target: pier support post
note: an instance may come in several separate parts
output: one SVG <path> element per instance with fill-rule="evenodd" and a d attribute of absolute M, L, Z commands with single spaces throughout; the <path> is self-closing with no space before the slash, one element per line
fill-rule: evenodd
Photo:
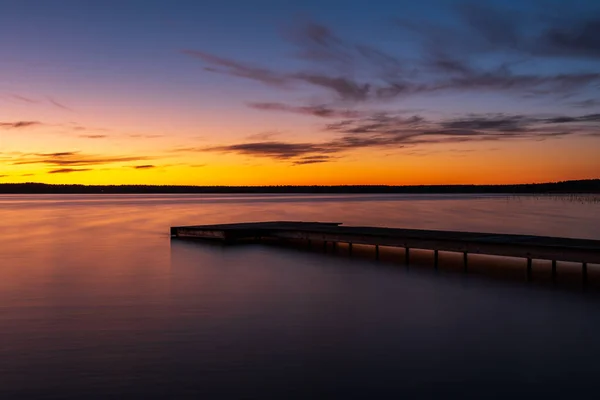
<path fill-rule="evenodd" d="M 407 267 L 409 265 L 410 253 L 410 248 L 406 247 L 405 250 L 405 263 Z"/>
<path fill-rule="evenodd" d="M 324 252 L 327 252 L 327 241 L 324 241 L 323 244 L 323 248 Z"/>
<path fill-rule="evenodd" d="M 379 245 L 376 245 L 375 248 L 376 256 L 376 260 L 379 260 Z"/>
<path fill-rule="evenodd" d="M 439 260 L 439 252 L 438 250 L 434 250 L 434 267 L 437 271 L 438 268 Z"/>
<path fill-rule="evenodd" d="M 332 248 L 334 253 L 337 252 L 337 242 L 333 241 L 335 242 L 332 242 Z"/>
<path fill-rule="evenodd" d="M 464 268 L 464 272 L 468 272 L 468 253 L 465 251 L 464 253 L 463 251 Z"/>
<path fill-rule="evenodd" d="M 527 258 L 527 281 L 531 281 L 532 275 L 532 260 L 531 258 Z"/>
<path fill-rule="evenodd" d="M 557 262 L 556 260 L 552 260 L 552 280 L 555 281 L 557 276 Z"/>
<path fill-rule="evenodd" d="M 588 278 L 588 273 L 587 264 L 588 263 L 584 262 L 582 264 L 582 279 L 584 286 L 587 282 Z"/>
<path fill-rule="evenodd" d="M 309 249 L 312 247 L 312 243 L 311 239 L 308 239 L 307 242 Z"/>
<path fill-rule="evenodd" d="M 349 254 L 350 255 L 352 255 L 353 245 L 351 242 L 349 244 L 348 242 Z"/>

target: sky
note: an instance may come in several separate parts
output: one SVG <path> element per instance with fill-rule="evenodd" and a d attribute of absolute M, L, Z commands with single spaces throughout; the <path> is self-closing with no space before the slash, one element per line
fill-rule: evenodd
<path fill-rule="evenodd" d="M 248 0 L 1 0 L 0 25 L 0 182 L 29 182 L 101 184 L 248 185 L 444 184 L 519 183 L 600 178 L 600 2 L 593 0 L 510 0 L 498 1 L 410 0 L 306 0 L 302 1 Z"/>

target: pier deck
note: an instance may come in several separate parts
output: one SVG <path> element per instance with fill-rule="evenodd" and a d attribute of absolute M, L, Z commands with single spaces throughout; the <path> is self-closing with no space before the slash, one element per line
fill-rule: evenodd
<path fill-rule="evenodd" d="M 463 253 L 466 267 L 467 253 L 526 258 L 528 275 L 531 271 L 531 259 L 553 260 L 553 276 L 556 269 L 556 261 L 578 262 L 582 264 L 583 278 L 587 279 L 587 264 L 600 264 L 600 240 L 579 239 L 541 236 L 483 233 L 452 231 L 423 230 L 392 228 L 344 226 L 340 223 L 277 221 L 273 222 L 242 223 L 214 225 L 171 227 L 171 237 L 221 240 L 228 242 L 267 239 L 294 239 L 337 243 L 360 244 L 376 246 L 376 255 L 380 246 L 405 247 L 408 262 L 409 249 L 433 250 L 435 254 L 435 263 L 437 268 L 438 252 L 443 251 Z"/>

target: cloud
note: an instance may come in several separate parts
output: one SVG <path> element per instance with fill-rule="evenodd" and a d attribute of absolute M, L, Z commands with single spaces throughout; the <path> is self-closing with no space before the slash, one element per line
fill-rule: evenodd
<path fill-rule="evenodd" d="M 600 17 L 594 16 L 592 17 L 570 22 L 564 25 L 551 25 L 543 31 L 539 38 L 539 51 L 543 54 L 566 57 L 590 58 L 600 58 Z"/>
<path fill-rule="evenodd" d="M 44 157 L 58 157 L 56 158 L 62 157 L 66 157 L 75 156 L 80 152 L 55 152 L 53 153 L 40 153 L 36 154 L 37 156 Z"/>
<path fill-rule="evenodd" d="M 420 92 L 441 92 L 470 91 L 479 92 L 488 91 L 505 92 L 517 94 L 521 96 L 542 96 L 569 95 L 577 90 L 600 82 L 600 73 L 565 73 L 549 75 L 520 74 L 514 73 L 508 68 L 489 71 L 479 70 L 435 82 L 428 87 L 424 87 Z"/>
<path fill-rule="evenodd" d="M 299 50 L 296 55 L 302 59 L 310 61 L 318 67 L 313 71 L 277 71 L 245 62 L 226 58 L 205 52 L 185 49 L 182 53 L 199 59 L 206 65 L 205 70 L 212 72 L 253 80 L 270 86 L 290 88 L 297 87 L 301 84 L 323 89 L 335 95 L 337 99 L 347 101 L 363 101 L 393 97 L 403 92 L 408 88 L 406 83 L 389 80 L 399 75 L 401 61 L 389 54 L 370 45 L 346 43 L 338 37 L 326 26 L 312 22 L 307 22 L 301 24 L 286 36 L 287 40 L 297 46 Z M 353 78 L 353 72 L 366 67 L 370 72 L 369 82 L 361 82 Z M 323 71 L 322 65 L 330 68 L 329 72 Z"/>
<path fill-rule="evenodd" d="M 293 162 L 294 165 L 306 165 L 310 164 L 323 163 L 332 161 L 333 158 L 329 156 L 319 155 L 315 155 L 317 156 L 311 156 L 303 157 Z"/>
<path fill-rule="evenodd" d="M 305 20 L 300 22 L 284 37 L 298 48 L 297 55 L 300 59 L 308 61 L 318 67 L 326 65 L 348 76 L 359 70 L 366 70 L 372 74 L 391 79 L 400 75 L 404 70 L 404 60 L 372 45 L 361 43 L 353 43 L 343 39 L 328 27 L 315 21 Z"/>
<path fill-rule="evenodd" d="M 322 63 L 332 63 L 337 66 L 342 66 L 347 65 L 353 61 L 353 56 L 340 38 L 336 36 L 330 28 L 312 21 L 299 21 L 293 28 L 284 33 L 284 37 L 298 48 L 296 56 L 305 60 Z"/>
<path fill-rule="evenodd" d="M 53 166 L 71 167 L 76 166 L 91 166 L 117 163 L 143 161 L 152 159 L 152 157 L 142 156 L 107 156 L 91 154 L 87 154 L 79 152 L 70 151 L 68 152 L 40 153 L 23 156 L 14 160 L 13 165 L 24 165 L 37 164 Z"/>
<path fill-rule="evenodd" d="M 31 104 L 35 104 L 40 102 L 39 101 L 28 97 L 16 94 L 10 94 L 9 97 L 16 100 L 27 103 Z"/>
<path fill-rule="evenodd" d="M 596 99 L 587 99 L 585 100 L 575 101 L 568 104 L 572 106 L 572 107 L 581 108 L 587 108 L 596 107 L 600 106 L 600 100 Z"/>
<path fill-rule="evenodd" d="M 10 100 L 30 104 L 49 104 L 60 109 L 70 111 L 74 111 L 73 109 L 67 106 L 53 98 L 54 97 L 47 96 L 43 99 L 38 99 L 27 96 L 22 95 L 13 93 L 8 93 L 10 94 L 3 95 Z"/>
<path fill-rule="evenodd" d="M 229 153 L 258 157 L 270 158 L 276 160 L 288 162 L 295 165 L 311 164 L 316 163 L 328 162 L 337 158 L 332 156 L 353 149 L 372 147 L 383 147 L 395 144 L 393 138 L 375 137 L 371 138 L 365 137 L 343 137 L 326 142 L 307 143 L 287 142 L 280 141 L 274 142 L 253 142 L 211 147 L 203 149 L 202 151 Z"/>
<path fill-rule="evenodd" d="M 103 128 L 89 127 L 80 125 L 74 122 L 70 122 L 66 124 L 61 125 L 73 131 L 78 132 L 83 132 L 87 131 L 94 132 L 108 132 L 109 130 L 110 129 Z M 86 137 L 85 134 L 82 134 L 81 137 Z M 91 133 L 87 135 L 93 135 L 93 133 Z"/>
<path fill-rule="evenodd" d="M 428 123 L 423 117 L 416 115 L 408 117 L 401 115 L 393 115 L 386 113 L 374 113 L 361 118 L 349 119 L 340 121 L 326 125 L 325 129 L 330 131 L 353 134 L 370 133 L 378 133 L 393 134 L 409 132 L 410 128 L 421 127 Z"/>
<path fill-rule="evenodd" d="M 154 134 L 131 134 L 127 136 L 133 138 L 159 138 L 164 137 L 164 135 Z"/>
<path fill-rule="evenodd" d="M 132 167 L 132 168 L 137 169 L 149 169 L 156 168 L 156 166 L 155 165 L 151 165 L 147 164 L 149 165 L 137 165 Z"/>
<path fill-rule="evenodd" d="M 15 122 L 0 122 L 0 128 L 13 129 L 18 129 L 25 128 L 42 125 L 42 123 L 37 121 L 17 121 Z"/>
<path fill-rule="evenodd" d="M 80 169 L 72 168 L 59 168 L 61 169 L 56 169 L 48 171 L 48 174 L 66 173 L 83 172 L 87 171 L 91 171 L 93 169 L 79 168 Z"/>
<path fill-rule="evenodd" d="M 398 20 L 398 27 L 405 31 L 417 33 L 422 41 L 438 52 L 461 53 L 475 55 L 504 52 L 534 57 L 546 57 L 588 59 L 600 59 L 600 18 L 594 15 L 588 16 L 583 14 L 575 15 L 560 7 L 539 7 L 529 10 L 513 10 L 481 2 L 467 2 L 455 7 L 454 11 L 458 18 L 458 24 L 450 25 L 432 24 L 428 21 L 414 21 Z M 545 4 L 539 1 L 538 6 Z"/>
<path fill-rule="evenodd" d="M 526 140 L 539 140 L 556 139 L 577 134 L 589 136 L 600 135 L 600 114 L 592 114 L 573 116 L 549 116 L 492 114 L 473 114 L 459 118 L 434 121 L 428 120 L 418 115 L 411 116 L 375 113 L 364 117 L 344 120 L 325 125 L 324 129 L 337 135 L 329 140 L 320 142 L 295 142 L 262 140 L 202 148 L 192 148 L 187 151 L 232 153 L 249 156 L 269 158 L 299 165 L 334 161 L 347 152 L 362 149 L 382 149 L 395 150 L 420 148 L 427 145 Z M 447 152 L 462 152 L 459 148 Z"/>
<path fill-rule="evenodd" d="M 546 122 L 551 123 L 593 123 L 597 122 L 600 123 L 600 114 L 586 114 L 588 115 L 576 116 L 560 116 L 546 119 Z"/>
<path fill-rule="evenodd" d="M 58 108 L 69 111 L 74 111 L 73 109 L 59 102 L 51 97 L 47 97 L 48 102 Z"/>
<path fill-rule="evenodd" d="M 291 143 L 275 141 L 266 141 L 264 142 L 258 142 L 244 143 L 229 145 L 211 147 L 203 149 L 204 151 L 225 152 L 230 152 L 244 155 L 265 156 L 277 159 L 288 159 L 296 157 L 300 155 L 327 151 L 328 150 L 315 144 L 305 143 Z"/>
<path fill-rule="evenodd" d="M 525 132 L 529 126 L 533 121 L 529 118 L 519 115 L 507 115 L 496 115 L 478 116 L 448 121 L 441 122 L 441 127 L 448 129 L 484 130 L 490 130 L 508 132 Z"/>
<path fill-rule="evenodd" d="M 101 134 L 89 134 L 87 135 L 80 135 L 78 136 L 82 138 L 95 139 L 100 139 L 108 137 L 107 135 Z"/>
<path fill-rule="evenodd" d="M 247 102 L 248 107 L 259 110 L 270 111 L 280 111 L 314 116 L 324 118 L 355 118 L 363 114 L 359 111 L 349 110 L 341 110 L 332 108 L 325 105 L 301 106 L 293 106 L 282 103 L 266 102 Z"/>
<path fill-rule="evenodd" d="M 248 140 L 255 141 L 268 141 L 281 134 L 280 132 L 263 132 L 259 133 L 253 134 L 246 136 L 247 141 Z"/>
<path fill-rule="evenodd" d="M 283 75 L 265 68 L 257 67 L 241 62 L 228 59 L 210 54 L 205 52 L 192 50 L 183 50 L 182 53 L 203 60 L 209 67 L 204 68 L 208 71 L 220 73 L 255 80 L 269 85 L 282 86 L 287 84 L 290 79 Z"/>
<path fill-rule="evenodd" d="M 319 87 L 331 90 L 342 100 L 363 101 L 367 100 L 372 92 L 372 85 L 368 83 L 360 83 L 349 78 L 338 76 L 331 76 L 320 74 L 310 73 L 299 73 L 293 76 L 294 78 Z"/>

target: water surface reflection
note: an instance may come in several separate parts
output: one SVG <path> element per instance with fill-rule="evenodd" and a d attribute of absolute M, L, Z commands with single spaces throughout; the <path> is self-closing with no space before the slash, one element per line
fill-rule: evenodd
<path fill-rule="evenodd" d="M 561 235 L 600 239 L 600 216 L 598 205 L 547 201 L 512 201 L 498 197 L 472 198 L 340 197 L 335 200 L 306 196 L 267 198 L 184 196 L 46 196 L 0 196 L 0 397 L 7 398 L 105 398 L 116 395 L 143 398 L 203 396 L 211 398 L 306 397 L 361 398 L 438 394 L 505 395 L 528 393 L 564 396 L 593 387 L 600 353 L 598 299 L 594 294 L 558 291 L 456 274 L 435 274 L 424 268 L 405 269 L 359 258 L 352 259 L 277 247 L 253 246 L 229 247 L 201 245 L 168 239 L 169 225 L 277 219 L 336 220 L 352 224 Z"/>

